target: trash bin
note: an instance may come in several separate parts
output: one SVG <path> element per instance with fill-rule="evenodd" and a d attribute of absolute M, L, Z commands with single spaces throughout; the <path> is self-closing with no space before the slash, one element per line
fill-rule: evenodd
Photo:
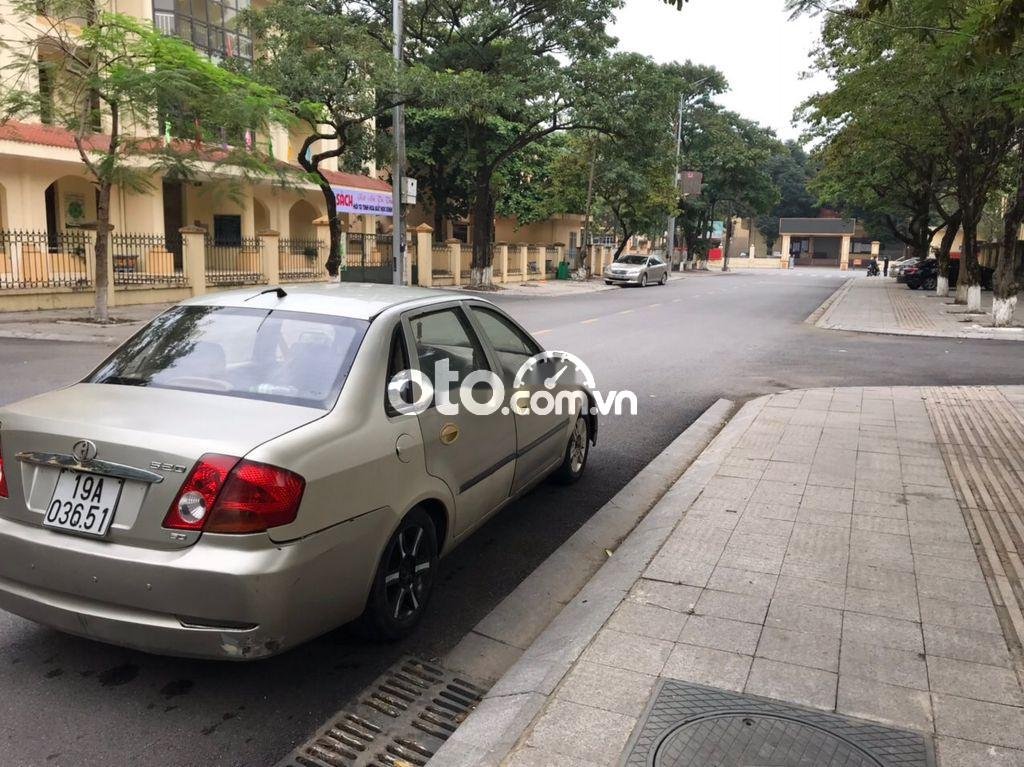
<path fill-rule="evenodd" d="M 570 278 L 570 271 L 568 262 L 563 261 L 558 264 L 556 272 L 556 279 L 562 280 L 566 280 Z"/>

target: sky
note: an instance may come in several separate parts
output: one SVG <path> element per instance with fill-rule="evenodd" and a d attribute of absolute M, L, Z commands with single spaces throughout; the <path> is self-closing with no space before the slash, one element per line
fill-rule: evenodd
<path fill-rule="evenodd" d="M 662 63 L 690 59 L 697 63 L 712 65 L 724 72 L 731 90 L 718 99 L 724 106 L 775 130 L 781 139 L 799 138 L 800 129 L 792 125 L 793 110 L 810 94 L 828 89 L 828 80 L 819 75 L 809 80 L 800 77 L 809 67 L 809 55 L 819 39 L 820 20 L 806 17 L 791 20 L 785 9 L 785 0 L 688 0 L 681 12 L 659 0 L 626 0 L 610 32 L 619 39 L 619 50 L 643 53 Z"/>

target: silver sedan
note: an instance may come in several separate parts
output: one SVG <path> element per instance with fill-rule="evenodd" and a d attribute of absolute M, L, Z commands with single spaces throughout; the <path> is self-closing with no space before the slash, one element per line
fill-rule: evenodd
<path fill-rule="evenodd" d="M 624 255 L 605 268 L 604 277 L 606 284 L 633 285 L 644 287 L 650 284 L 664 285 L 668 280 L 668 264 L 658 256 Z"/>
<path fill-rule="evenodd" d="M 336 284 L 232 291 L 191 299 L 157 317 L 79 384 L 0 408 L 0 608 L 70 633 L 161 654 L 249 660 L 273 655 L 356 618 L 380 639 L 397 639 L 414 629 L 430 599 L 438 557 L 450 551 L 501 508 L 549 476 L 571 483 L 583 474 L 598 427 L 591 393 L 557 370 L 557 360 L 499 308 L 483 300 L 424 290 L 374 285 Z M 449 397 L 469 375 L 487 373 L 519 394 L 530 386 L 571 389 L 583 402 L 569 412 L 442 407 Z M 453 371 L 455 378 L 438 379 L 441 369 Z"/>

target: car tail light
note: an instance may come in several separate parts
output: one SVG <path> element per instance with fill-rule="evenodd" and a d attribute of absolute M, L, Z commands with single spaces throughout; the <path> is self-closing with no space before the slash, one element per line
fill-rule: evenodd
<path fill-rule="evenodd" d="M 205 528 L 207 532 L 230 533 L 252 533 L 287 524 L 295 520 L 306 482 L 301 476 L 290 471 L 265 464 L 242 460 L 234 467 L 215 505 L 210 521 Z"/>
<path fill-rule="evenodd" d="M 0 449 L 0 497 L 5 498 L 9 497 L 9 492 L 2 453 Z"/>
<path fill-rule="evenodd" d="M 239 462 L 239 458 L 215 454 L 207 454 L 202 456 L 186 478 L 165 517 L 163 524 L 165 528 L 188 530 L 202 530 L 231 471 Z"/>
<path fill-rule="evenodd" d="M 207 454 L 200 459 L 185 480 L 164 520 L 164 528 L 222 533 L 256 533 L 294 521 L 304 490 L 305 482 L 302 477 L 292 472 L 272 466 L 223 455 Z"/>

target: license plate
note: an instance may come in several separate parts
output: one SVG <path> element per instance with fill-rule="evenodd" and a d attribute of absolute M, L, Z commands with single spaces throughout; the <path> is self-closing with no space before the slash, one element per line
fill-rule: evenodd
<path fill-rule="evenodd" d="M 60 530 L 95 536 L 105 535 L 113 519 L 124 481 L 123 479 L 62 469 L 43 522 L 44 526 Z"/>

